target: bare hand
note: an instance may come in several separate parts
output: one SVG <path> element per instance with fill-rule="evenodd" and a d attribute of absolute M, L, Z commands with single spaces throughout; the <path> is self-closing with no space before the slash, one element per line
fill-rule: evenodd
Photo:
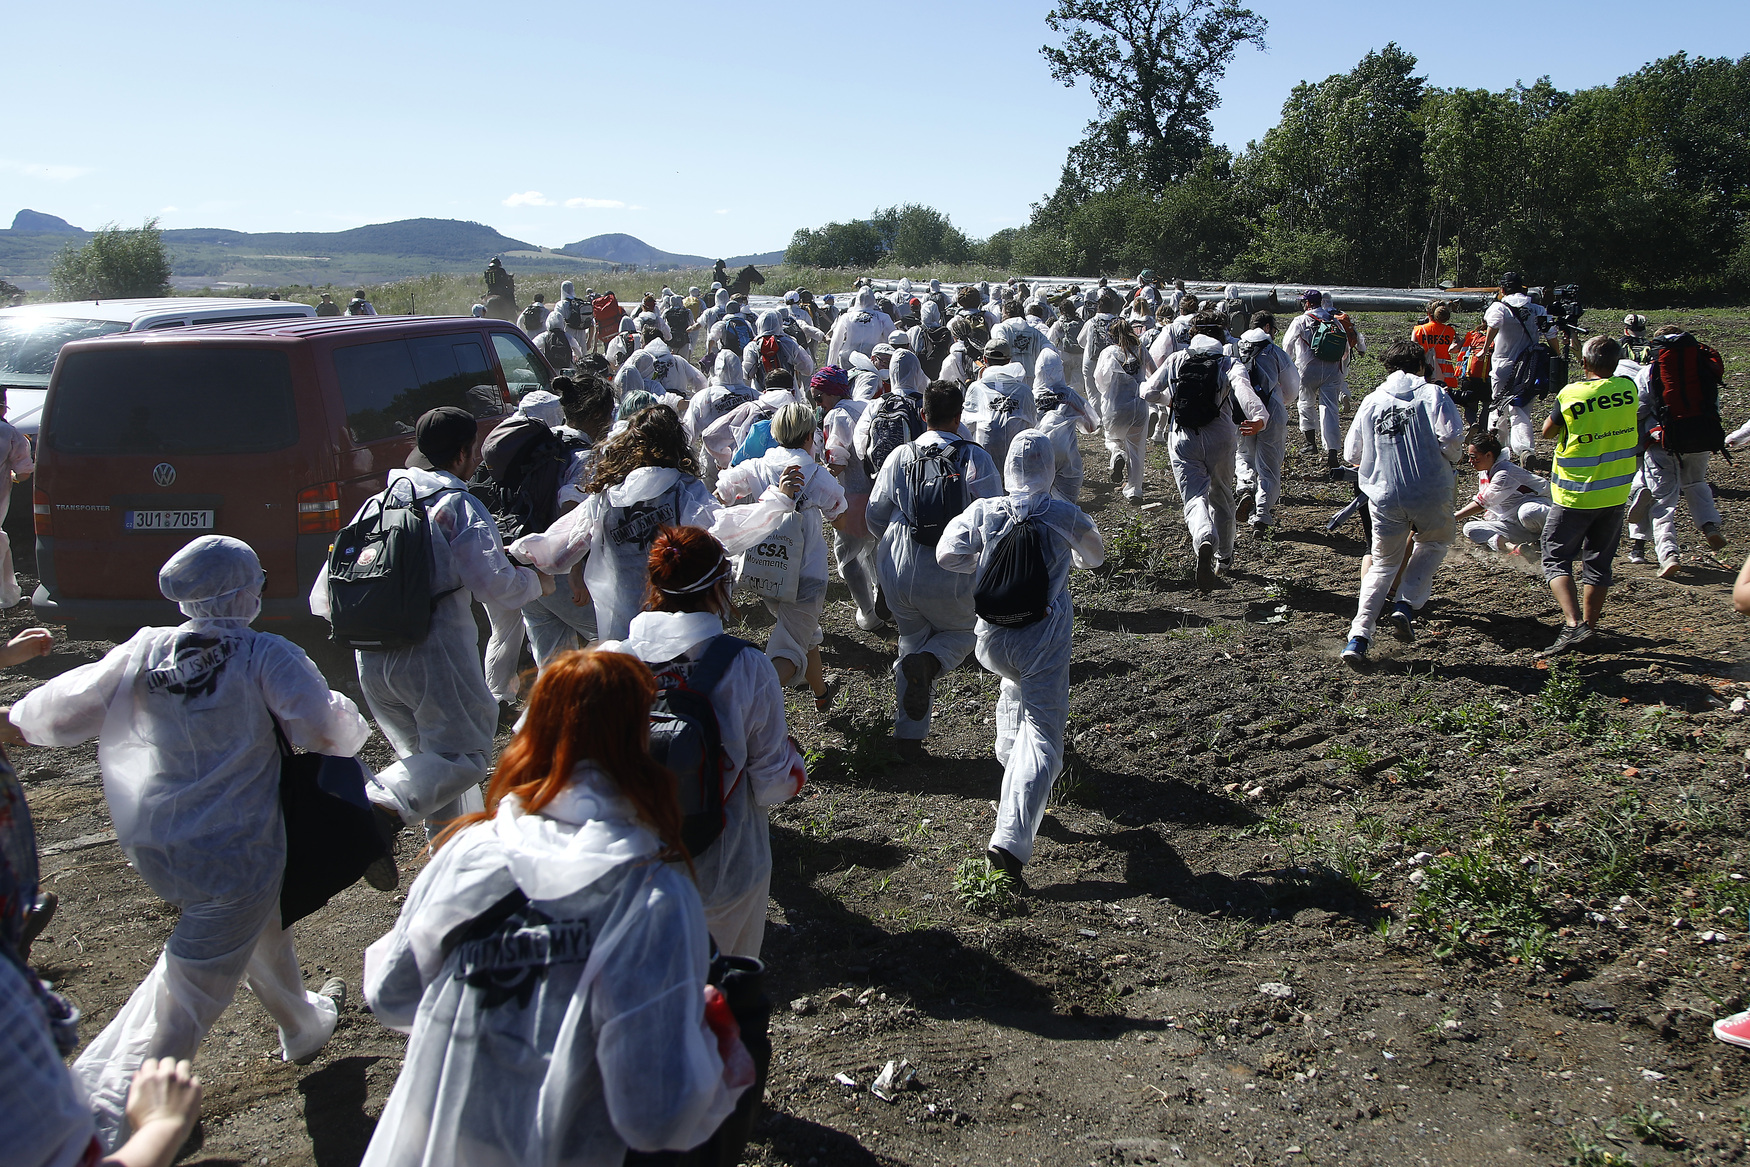
<path fill-rule="evenodd" d="M 0 649 L 0 666 L 14 665 L 35 657 L 46 656 L 51 652 L 54 642 L 53 632 L 45 628 L 30 628 L 21 632 Z"/>
<path fill-rule="evenodd" d="M 189 1060 L 146 1058 L 130 1084 L 125 1111 L 128 1120 L 137 1136 L 152 1124 L 167 1124 L 166 1130 L 171 1136 L 167 1141 L 171 1147 L 179 1147 L 193 1127 L 199 1115 L 204 1088 L 198 1076 L 194 1075 Z"/>
<path fill-rule="evenodd" d="M 1241 435 L 1252 436 L 1262 432 L 1266 428 L 1267 420 L 1248 420 L 1239 424 L 1238 428 Z"/>
<path fill-rule="evenodd" d="M 778 489 L 792 500 L 796 499 L 804 487 L 805 479 L 802 468 L 798 465 L 791 465 L 785 469 L 778 483 Z"/>
<path fill-rule="evenodd" d="M 539 581 L 542 597 L 551 596 L 557 590 L 552 576 L 546 573 L 537 571 L 537 576 Z"/>

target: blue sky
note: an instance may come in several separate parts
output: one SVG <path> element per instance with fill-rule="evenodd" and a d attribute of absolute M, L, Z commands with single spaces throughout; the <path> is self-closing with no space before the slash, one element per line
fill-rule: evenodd
<path fill-rule="evenodd" d="M 672 252 L 724 255 L 782 248 L 793 230 L 911 200 L 937 206 L 975 238 L 1025 221 L 1029 206 L 1053 188 L 1065 153 L 1095 109 L 1085 89 L 1052 82 L 1041 56 L 1046 0 L 957 0 L 738 5 L 669 0 L 646 4 L 320 3 L 84 3 L 75 8 L 14 2 L 7 7 L 9 118 L 0 146 L 0 224 L 27 205 L 86 227 L 159 215 L 165 227 L 219 226 L 247 230 L 329 230 L 415 216 L 472 219 L 544 246 L 622 230 Z M 1270 21 L 1268 52 L 1243 49 L 1228 73 L 1214 122 L 1217 139 L 1239 149 L 1270 127 L 1294 84 L 1348 70 L 1364 52 L 1394 40 L 1416 55 L 1431 83 L 1496 89 L 1547 74 L 1564 89 L 1604 83 L 1670 52 L 1736 57 L 1750 50 L 1750 5 L 1740 0 L 1692 0 L 1672 22 L 1652 19 L 1658 8 L 1622 0 L 1553 0 L 1492 8 L 1361 0 L 1323 4 L 1262 2 L 1253 7 Z"/>

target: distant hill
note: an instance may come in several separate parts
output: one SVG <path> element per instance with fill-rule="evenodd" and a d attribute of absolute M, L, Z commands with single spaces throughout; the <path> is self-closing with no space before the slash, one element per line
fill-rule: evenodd
<path fill-rule="evenodd" d="M 558 250 L 546 250 L 475 222 L 421 218 L 371 225 L 342 231 L 253 233 L 215 228 L 167 229 L 162 233 L 172 261 L 172 283 L 179 288 L 249 284 L 270 286 L 380 283 L 429 274 L 479 274 L 490 257 L 498 254 L 513 273 L 586 275 L 614 264 L 635 264 L 642 268 L 710 267 L 713 259 L 662 252 L 629 235 L 598 236 Z M 92 234 L 55 216 L 27 209 L 18 212 L 10 230 L 0 230 L 0 276 L 26 288 L 45 289 L 53 256 L 65 246 L 87 242 Z M 780 263 L 782 252 L 725 259 L 731 265 Z"/>
<path fill-rule="evenodd" d="M 81 229 L 56 216 L 27 209 L 21 209 L 15 216 L 11 230 L 15 232 L 28 233 L 70 235 L 85 234 Z"/>

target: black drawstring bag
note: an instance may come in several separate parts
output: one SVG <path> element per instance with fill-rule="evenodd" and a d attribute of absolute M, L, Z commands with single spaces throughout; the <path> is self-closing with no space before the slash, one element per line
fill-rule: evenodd
<path fill-rule="evenodd" d="M 281 754 L 280 797 L 286 833 L 286 863 L 280 896 L 281 925 L 283 929 L 323 907 L 335 895 L 359 880 L 374 860 L 392 853 L 392 837 L 365 795 L 366 770 L 357 758 L 295 752 L 275 719 L 275 733 Z"/>
<path fill-rule="evenodd" d="M 713 960 L 707 981 L 720 989 L 740 1028 L 740 1036 L 756 1067 L 756 1081 L 744 1091 L 733 1111 L 706 1142 L 688 1151 L 642 1152 L 628 1149 L 624 1161 L 625 1167 L 738 1167 L 762 1105 L 772 1054 L 772 1045 L 769 1034 L 771 1003 L 764 986 L 765 964 L 754 958 L 718 955 Z"/>

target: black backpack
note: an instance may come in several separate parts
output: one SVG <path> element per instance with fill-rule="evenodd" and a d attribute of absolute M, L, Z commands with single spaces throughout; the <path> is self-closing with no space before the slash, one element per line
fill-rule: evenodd
<path fill-rule="evenodd" d="M 906 516 L 916 543 L 936 547 L 949 521 L 966 509 L 971 501 L 965 472 L 970 458 L 969 443 L 962 439 L 952 441 L 946 446 L 910 444 L 915 458 L 904 467 L 913 514 Z"/>
<path fill-rule="evenodd" d="M 506 545 L 525 534 L 545 532 L 556 519 L 558 490 L 575 452 L 589 448 L 582 439 L 561 437 L 539 419 L 516 414 L 487 435 L 485 459 L 468 486 L 493 515 Z"/>
<path fill-rule="evenodd" d="M 1172 414 L 1173 424 L 1188 432 L 1197 432 L 1221 415 L 1219 401 L 1221 351 L 1213 349 L 1188 353 L 1179 366 L 1173 395 Z"/>
<path fill-rule="evenodd" d="M 980 356 L 990 341 L 990 331 L 987 317 L 982 310 L 970 311 L 963 310 L 960 314 L 968 323 L 969 328 L 964 338 L 969 348 L 976 346 Z"/>
<path fill-rule="evenodd" d="M 653 667 L 658 689 L 650 713 L 649 750 L 652 757 L 675 774 L 679 804 L 683 813 L 682 838 L 690 854 L 697 857 L 719 837 L 725 824 L 723 776 L 725 755 L 720 726 L 709 696 L 742 650 L 755 648 L 748 642 L 726 634 L 714 637 L 696 661 L 678 659 Z"/>
<path fill-rule="evenodd" d="M 386 651 L 418 645 L 429 635 L 431 618 L 438 602 L 460 588 L 432 594 L 432 533 L 426 504 L 455 488 L 444 488 L 424 497 L 411 493 L 406 502 L 394 497 L 394 485 L 366 503 L 354 521 L 338 532 L 328 554 L 328 588 L 332 639 L 355 650 Z"/>
<path fill-rule="evenodd" d="M 687 344 L 688 332 L 692 322 L 691 312 L 681 304 L 667 310 L 664 314 L 664 318 L 671 331 L 671 343 L 675 345 Z"/>
<path fill-rule="evenodd" d="M 1007 628 L 1027 627 L 1044 619 L 1051 600 L 1050 583 L 1041 524 L 1030 518 L 1017 518 L 992 550 L 987 567 L 974 590 L 974 605 L 977 616 L 989 624 Z"/>
<path fill-rule="evenodd" d="M 741 315 L 727 315 L 724 319 L 722 333 L 722 347 L 731 350 L 739 355 L 753 339 L 754 334 L 752 326 Z"/>
<path fill-rule="evenodd" d="M 920 364 L 927 375 L 934 379 L 939 376 L 942 365 L 949 353 L 954 339 L 950 330 L 944 326 L 924 330 L 929 352 L 919 354 Z"/>
<path fill-rule="evenodd" d="M 582 330 L 593 317 L 592 313 L 586 310 L 585 301 L 577 297 L 566 297 L 561 302 L 561 318 L 567 329 Z"/>
<path fill-rule="evenodd" d="M 872 479 L 878 475 L 893 451 L 921 437 L 924 431 L 922 417 L 907 395 L 894 388 L 867 408 L 876 411 L 869 428 L 868 455 L 865 461 L 865 469 Z"/>
<path fill-rule="evenodd" d="M 541 333 L 540 347 L 543 356 L 556 372 L 573 367 L 576 362 L 569 337 L 565 333 L 548 330 Z"/>

